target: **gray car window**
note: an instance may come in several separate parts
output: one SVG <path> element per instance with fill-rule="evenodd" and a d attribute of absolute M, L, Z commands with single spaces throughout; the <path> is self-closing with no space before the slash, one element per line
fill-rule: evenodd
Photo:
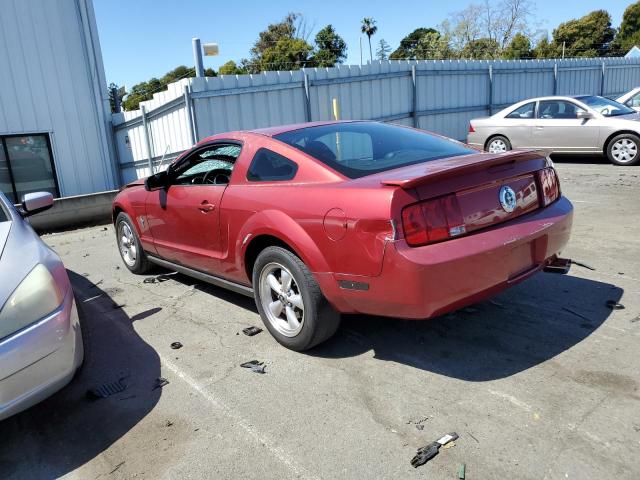
<path fill-rule="evenodd" d="M 505 118 L 516 119 L 528 119 L 534 117 L 535 106 L 535 102 L 530 102 L 520 107 L 508 114 Z"/>
<path fill-rule="evenodd" d="M 538 114 L 538 118 L 543 119 L 573 119 L 577 118 L 577 112 L 584 110 L 571 102 L 560 100 L 549 100 L 539 102 Z"/>

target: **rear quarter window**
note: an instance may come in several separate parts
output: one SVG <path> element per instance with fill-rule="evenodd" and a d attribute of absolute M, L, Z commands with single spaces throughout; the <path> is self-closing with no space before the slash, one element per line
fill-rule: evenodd
<path fill-rule="evenodd" d="M 277 153 L 262 147 L 256 153 L 249 167 L 247 174 L 247 180 L 252 182 L 271 181 L 281 181 L 292 180 L 295 176 L 299 166 L 291 160 Z"/>

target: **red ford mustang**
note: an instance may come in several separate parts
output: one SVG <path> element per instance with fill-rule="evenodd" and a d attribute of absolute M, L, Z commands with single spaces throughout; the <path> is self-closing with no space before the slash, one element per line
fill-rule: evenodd
<path fill-rule="evenodd" d="M 550 160 L 538 151 L 515 151 L 498 154 L 481 153 L 451 139 L 405 127 L 361 121 L 304 124 L 222 134 L 204 139 L 173 162 L 166 171 L 128 185 L 115 197 L 113 212 L 119 249 L 124 263 L 133 273 L 143 273 L 154 263 L 253 297 L 264 323 L 278 342 L 294 350 L 305 350 L 329 338 L 338 328 L 340 313 L 358 313 L 418 319 L 439 315 L 493 295 L 543 269 L 566 272 L 569 263 L 557 257 L 569 238 L 572 220 L 572 204 L 561 195 L 558 178 Z"/>

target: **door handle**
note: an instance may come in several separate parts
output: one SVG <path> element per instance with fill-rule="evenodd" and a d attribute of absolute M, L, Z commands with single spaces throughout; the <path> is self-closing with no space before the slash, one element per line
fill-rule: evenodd
<path fill-rule="evenodd" d="M 198 209 L 204 213 L 207 213 L 212 211 L 215 209 L 215 205 L 210 203 L 206 200 L 203 200 L 198 208 Z"/>

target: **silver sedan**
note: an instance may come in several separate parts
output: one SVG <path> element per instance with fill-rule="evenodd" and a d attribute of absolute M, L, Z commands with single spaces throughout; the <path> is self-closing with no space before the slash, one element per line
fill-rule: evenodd
<path fill-rule="evenodd" d="M 52 206 L 53 200 L 50 193 L 32 193 L 24 196 L 22 212 L 18 212 L 0 191 L 0 420 L 19 412 L 46 398 L 67 384 L 82 363 L 84 351 L 80 326 L 72 289 L 65 267 L 58 256 L 44 244 L 23 217 L 40 212 Z"/>
<path fill-rule="evenodd" d="M 618 165 L 634 165 L 640 161 L 640 114 L 628 107 L 617 102 L 603 97 L 590 95 L 544 97 L 525 100 L 506 108 L 490 117 L 474 119 L 470 121 L 467 143 L 494 153 L 498 153 L 517 148 L 543 148 L 556 153 L 605 153 L 611 162 Z"/>

